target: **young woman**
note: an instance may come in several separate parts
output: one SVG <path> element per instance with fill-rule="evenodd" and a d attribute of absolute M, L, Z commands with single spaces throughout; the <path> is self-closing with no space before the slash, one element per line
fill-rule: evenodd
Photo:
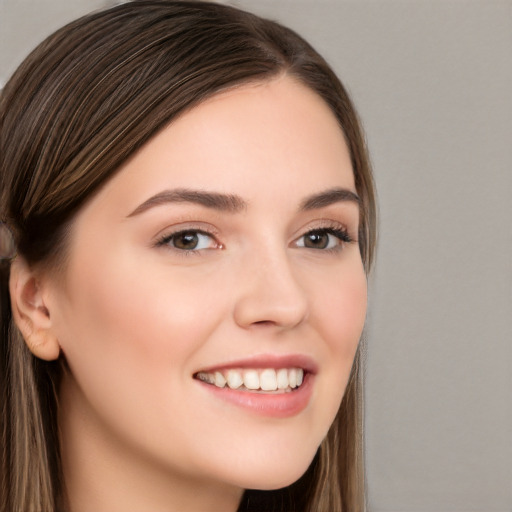
<path fill-rule="evenodd" d="M 0 151 L 2 236 L 0 373 L 2 450 L 0 500 L 2 512 L 97 511 L 364 511 L 364 493 L 359 345 L 366 309 L 366 282 L 375 243 L 375 209 L 373 185 L 362 133 L 353 107 L 342 85 L 322 58 L 302 38 L 282 26 L 227 6 L 200 2 L 136 1 L 84 17 L 53 34 L 28 57 L 4 88 L 0 100 Z"/>

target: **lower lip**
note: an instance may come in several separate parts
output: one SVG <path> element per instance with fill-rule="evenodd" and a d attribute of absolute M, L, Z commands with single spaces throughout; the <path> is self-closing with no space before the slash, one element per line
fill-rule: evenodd
<path fill-rule="evenodd" d="M 304 380 L 300 387 L 290 392 L 278 393 L 274 394 L 270 393 L 258 393 L 247 391 L 234 390 L 227 387 L 221 388 L 197 380 L 197 382 L 217 397 L 232 404 L 248 410 L 259 415 L 277 418 L 285 418 L 295 416 L 305 409 L 309 402 L 312 394 L 314 376 L 308 373 L 304 376 Z"/>

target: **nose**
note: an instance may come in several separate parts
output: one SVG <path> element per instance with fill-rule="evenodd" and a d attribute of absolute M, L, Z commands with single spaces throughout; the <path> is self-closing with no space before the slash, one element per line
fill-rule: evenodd
<path fill-rule="evenodd" d="M 280 329 L 290 329 L 300 324 L 308 317 L 308 305 L 307 294 L 301 286 L 297 277 L 284 250 L 274 252 L 268 251 L 264 254 L 260 252 L 242 263 L 237 286 L 238 292 L 234 312 L 234 317 L 236 324 L 245 329 L 257 326 L 273 326 Z"/>

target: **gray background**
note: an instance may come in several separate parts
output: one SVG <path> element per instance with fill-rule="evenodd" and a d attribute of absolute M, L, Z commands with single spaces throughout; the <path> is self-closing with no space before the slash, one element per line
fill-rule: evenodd
<path fill-rule="evenodd" d="M 380 237 L 378 263 L 371 282 L 371 300 L 367 331 L 368 345 L 366 401 L 367 469 L 370 512 L 512 512 L 512 198 L 512 101 L 512 1 L 418 0 L 343 1 L 242 0 L 231 2 L 285 23 L 307 37 L 329 60 L 351 92 L 364 122 L 374 165 L 380 203 Z M 0 0 L 0 82 L 4 82 L 15 66 L 36 42 L 66 21 L 106 4 L 106 0 Z"/>

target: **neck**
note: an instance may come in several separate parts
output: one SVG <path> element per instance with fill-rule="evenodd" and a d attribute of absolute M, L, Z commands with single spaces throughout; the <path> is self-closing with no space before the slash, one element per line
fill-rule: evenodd
<path fill-rule="evenodd" d="M 86 399 L 72 380 L 65 377 L 61 387 L 59 424 L 61 439 L 62 468 L 64 481 L 66 510 L 70 512 L 139 512 L 143 510 L 155 512 L 215 512 L 221 511 L 236 512 L 244 490 L 222 483 L 188 475 L 152 459 L 133 446 L 129 446 L 101 423 L 101 419 L 92 414 L 84 414 L 83 404 Z M 80 400 L 82 406 L 76 407 Z"/>

